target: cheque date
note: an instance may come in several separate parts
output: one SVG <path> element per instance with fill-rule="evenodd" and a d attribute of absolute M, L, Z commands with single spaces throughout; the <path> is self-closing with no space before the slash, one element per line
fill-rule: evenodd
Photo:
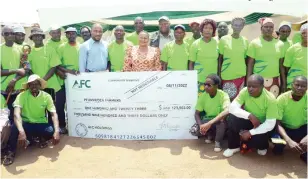
<path fill-rule="evenodd" d="M 166 87 L 175 88 L 181 87 L 182 88 L 186 88 L 187 86 L 187 84 L 166 84 Z"/>

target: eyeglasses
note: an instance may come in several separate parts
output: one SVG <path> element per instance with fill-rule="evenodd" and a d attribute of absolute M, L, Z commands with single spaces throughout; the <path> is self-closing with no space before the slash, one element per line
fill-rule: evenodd
<path fill-rule="evenodd" d="M 14 32 L 4 32 L 3 35 L 6 36 L 14 35 Z"/>

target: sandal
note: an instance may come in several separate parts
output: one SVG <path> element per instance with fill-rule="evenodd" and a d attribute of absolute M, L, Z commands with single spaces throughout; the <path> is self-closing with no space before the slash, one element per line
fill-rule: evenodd
<path fill-rule="evenodd" d="M 6 156 L 4 157 L 3 164 L 5 166 L 11 165 L 14 161 L 15 155 L 15 153 L 11 151 L 8 151 Z"/>

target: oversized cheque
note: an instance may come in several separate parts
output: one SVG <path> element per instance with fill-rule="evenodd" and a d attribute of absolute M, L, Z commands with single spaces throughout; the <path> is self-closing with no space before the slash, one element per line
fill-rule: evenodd
<path fill-rule="evenodd" d="M 89 138 L 127 140 L 146 140 L 169 139 L 196 139 L 189 132 L 190 127 L 194 124 L 194 109 L 197 99 L 197 71 L 165 71 L 163 72 L 133 72 L 91 73 L 83 73 L 77 76 L 69 75 L 66 82 L 68 120 L 69 135 L 73 136 Z"/>

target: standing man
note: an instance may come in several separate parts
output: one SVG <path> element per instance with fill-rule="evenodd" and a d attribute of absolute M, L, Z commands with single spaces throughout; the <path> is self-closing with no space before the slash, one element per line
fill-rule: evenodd
<path fill-rule="evenodd" d="M 14 41 L 16 45 L 20 48 L 20 50 L 22 49 L 23 45 L 26 45 L 25 41 L 24 43 L 25 39 L 25 34 L 26 36 L 25 30 L 23 26 L 17 26 L 13 28 L 15 36 L 15 41 Z"/>
<path fill-rule="evenodd" d="M 55 93 L 59 91 L 61 87 L 57 78 L 55 74 L 56 68 L 57 66 L 61 64 L 59 57 L 57 53 L 54 49 L 49 47 L 43 43 L 44 37 L 45 39 L 45 35 L 43 32 L 40 28 L 35 27 L 31 30 L 31 34 L 29 37 L 34 43 L 34 47 L 28 57 L 30 63 L 32 68 L 33 73 L 38 75 L 47 82 L 47 87 L 43 90 L 46 92 L 50 94 L 53 100 L 55 100 Z"/>
<path fill-rule="evenodd" d="M 110 64 L 108 58 L 108 43 L 102 40 L 103 29 L 101 25 L 99 24 L 94 24 L 92 27 L 91 34 L 91 38 L 85 42 L 80 46 L 79 57 L 79 71 L 82 72 L 92 72 L 105 71 L 109 71 L 109 68 Z"/>
<path fill-rule="evenodd" d="M 91 37 L 91 28 L 88 26 L 82 26 L 80 29 L 80 34 L 82 38 L 84 41 L 84 42 L 90 39 Z"/>
<path fill-rule="evenodd" d="M 49 32 L 50 37 L 51 35 L 51 39 L 48 40 L 46 44 L 46 45 L 48 48 L 52 48 L 56 51 L 57 51 L 59 47 L 63 42 L 61 40 L 61 28 L 58 26 L 51 26 Z"/>
<path fill-rule="evenodd" d="M 65 30 L 66 37 L 68 41 L 60 45 L 58 49 L 58 53 L 61 63 L 62 64 L 57 67 L 58 71 L 59 69 L 63 74 L 68 73 L 75 75 L 79 74 L 79 61 L 78 63 L 79 55 L 79 50 L 80 46 L 78 42 L 76 42 L 77 35 L 77 31 L 76 28 L 70 27 Z M 68 132 L 66 127 L 65 114 L 65 110 L 64 112 L 66 100 L 66 93 L 65 89 L 64 78 L 59 78 L 59 81 L 61 86 L 61 90 L 59 90 L 56 94 L 56 108 L 59 120 L 60 132 L 62 134 L 67 134 Z"/>
<path fill-rule="evenodd" d="M 126 37 L 127 40 L 133 43 L 133 45 L 138 45 L 139 43 L 139 33 L 144 30 L 144 25 L 145 27 L 144 21 L 142 17 L 136 17 L 134 21 L 135 32 L 134 32 L 130 34 Z"/>
<path fill-rule="evenodd" d="M 161 17 L 160 17 L 158 21 L 159 21 L 159 31 L 154 32 L 150 38 L 150 46 L 154 47 L 158 47 L 162 52 L 162 50 L 166 43 L 170 42 L 174 40 L 174 35 L 172 31 L 170 29 L 170 22 L 168 17 L 167 16 L 163 16 Z"/>
<path fill-rule="evenodd" d="M 21 54 L 19 49 L 14 42 L 15 38 L 14 34 L 13 27 L 9 26 L 5 26 L 2 30 L 2 34 L 1 34 L 4 39 L 5 43 L 4 43 L 0 45 L 1 49 L 1 60 L 0 58 L 1 64 L 1 93 L 2 95 L 5 99 L 7 103 L 8 108 L 10 111 L 9 118 L 10 122 L 13 122 L 14 114 L 14 110 L 12 105 L 20 91 L 21 87 L 22 89 L 22 84 L 25 80 L 25 78 L 23 78 L 26 74 L 25 70 L 22 68 L 20 68 L 20 56 Z"/>
<path fill-rule="evenodd" d="M 185 41 L 187 44 L 188 42 L 189 48 L 193 42 L 201 37 L 200 28 L 199 26 L 201 25 L 197 22 L 195 20 L 193 23 L 192 21 L 189 25 L 191 30 L 193 34 L 191 37 L 185 38 L 184 42 Z"/>
<path fill-rule="evenodd" d="M 168 42 L 163 49 L 161 56 L 162 65 L 162 69 L 163 71 L 176 70 L 186 70 L 188 69 L 189 51 L 189 45 L 185 42 L 183 40 L 185 36 L 185 27 L 182 25 L 176 25 L 174 28 L 174 32 L 175 40 L 171 42 Z"/>
<path fill-rule="evenodd" d="M 119 25 L 115 27 L 114 33 L 116 40 L 112 42 L 109 44 L 108 49 L 108 57 L 110 61 L 111 65 L 111 72 L 122 71 L 124 62 L 124 58 L 126 50 L 129 46 L 132 46 L 132 43 L 124 39 L 125 34 L 124 27 L 120 25 Z"/>
<path fill-rule="evenodd" d="M 217 28 L 218 36 L 214 38 L 218 41 L 222 38 L 220 37 L 222 37 L 228 34 L 229 30 L 228 26 L 226 22 L 220 22 Z"/>

